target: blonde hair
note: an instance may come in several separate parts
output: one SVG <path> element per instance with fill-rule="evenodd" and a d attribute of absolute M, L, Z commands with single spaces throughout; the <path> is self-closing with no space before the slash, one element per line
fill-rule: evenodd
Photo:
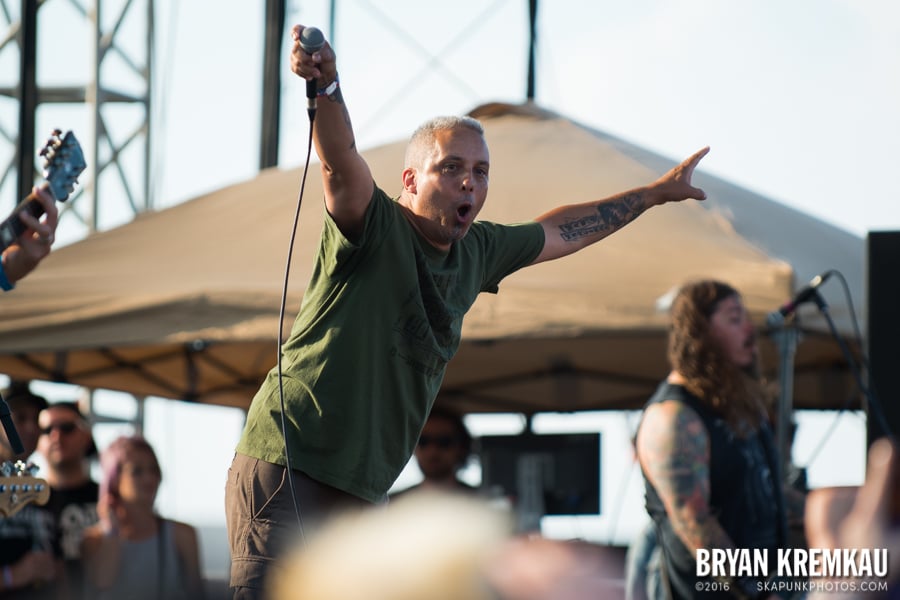
<path fill-rule="evenodd" d="M 404 162 L 404 168 L 421 168 L 426 154 L 434 146 L 437 132 L 465 128 L 472 130 L 483 137 L 485 132 L 482 125 L 477 119 L 467 116 L 440 116 L 431 119 L 420 125 L 413 133 L 407 145 Z"/>

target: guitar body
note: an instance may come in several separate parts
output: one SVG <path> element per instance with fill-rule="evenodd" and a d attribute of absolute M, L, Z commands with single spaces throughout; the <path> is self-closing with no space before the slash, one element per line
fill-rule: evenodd
<path fill-rule="evenodd" d="M 47 504 L 50 494 L 50 488 L 46 481 L 21 473 L 0 477 L 0 517 L 6 518 L 13 515 L 30 503 L 41 505 Z M 9 470 L 4 467 L 4 471 Z"/>

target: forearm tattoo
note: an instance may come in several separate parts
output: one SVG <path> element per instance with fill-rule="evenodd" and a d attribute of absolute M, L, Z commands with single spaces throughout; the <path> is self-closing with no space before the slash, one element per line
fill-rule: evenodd
<path fill-rule="evenodd" d="M 344 121 L 348 129 L 351 133 L 351 140 L 350 149 L 356 149 L 355 135 L 353 131 L 350 115 L 343 98 L 341 88 L 337 87 L 332 94 L 328 95 L 327 98 L 330 102 L 336 103 L 340 105 Z"/>
<path fill-rule="evenodd" d="M 648 445 L 642 463 L 647 467 L 653 484 L 667 508 L 673 528 L 687 548 L 693 552 L 698 548 L 721 547 L 730 547 L 732 543 L 711 511 L 709 505 L 710 489 L 706 431 L 702 423 L 697 417 L 682 409 L 675 414 L 674 433 L 670 432 L 657 436 Z"/>
<path fill-rule="evenodd" d="M 614 232 L 632 221 L 644 211 L 644 203 L 643 194 L 636 192 L 630 192 L 617 199 L 601 203 L 596 206 L 594 212 L 579 218 L 570 218 L 559 227 L 562 240 L 569 242 L 577 241 L 587 237 L 595 237 L 602 238 Z"/>

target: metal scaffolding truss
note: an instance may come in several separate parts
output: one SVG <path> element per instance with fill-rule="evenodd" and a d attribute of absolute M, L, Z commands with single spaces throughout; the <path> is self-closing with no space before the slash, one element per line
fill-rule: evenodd
<path fill-rule="evenodd" d="M 6 30 L 0 39 L 0 65 L 17 64 L 19 69 L 2 69 L 0 85 L 0 206 L 14 207 L 30 190 L 39 172 L 35 165 L 36 152 L 50 128 L 71 129 L 81 142 L 88 165 L 78 187 L 61 212 L 60 228 L 69 231 L 70 242 L 96 231 L 131 220 L 138 213 L 152 208 L 150 165 L 152 68 L 155 0 L 0 0 L 0 19 Z M 5 74 L 17 71 L 18 78 L 8 81 Z M 47 121 L 47 131 L 37 127 Z"/>
<path fill-rule="evenodd" d="M 153 208 L 150 180 L 151 105 L 154 21 L 154 0 L 0 0 L 0 19 L 6 30 L 0 39 L 0 65 L 18 65 L 18 69 L 0 68 L 0 209 L 12 210 L 42 176 L 36 161 L 37 149 L 43 145 L 43 138 L 52 128 L 71 129 L 81 143 L 88 164 L 78 186 L 60 211 L 59 233 L 72 242 L 93 232 L 132 220 L 138 213 Z M 135 397 L 135 415 L 131 418 L 110 418 L 94 413 L 92 393 L 87 392 L 87 408 L 93 422 L 130 422 L 139 433 L 143 425 L 144 398 Z M 17 79 L 7 81 L 6 76 L 17 72 Z"/>

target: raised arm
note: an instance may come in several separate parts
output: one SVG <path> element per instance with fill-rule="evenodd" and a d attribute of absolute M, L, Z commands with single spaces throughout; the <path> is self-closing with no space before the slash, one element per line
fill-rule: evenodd
<path fill-rule="evenodd" d="M 317 108 L 313 125 L 313 139 L 321 164 L 326 208 L 344 235 L 352 238 L 362 232 L 365 214 L 375 187 L 370 170 L 357 149 L 349 114 L 345 104 L 338 78 L 335 53 L 327 41 L 320 50 L 311 55 L 305 52 L 300 45 L 300 37 L 304 27 L 296 24 L 292 30 L 291 70 L 305 80 L 316 78 L 320 95 L 317 100 Z"/>
<path fill-rule="evenodd" d="M 109 589 L 114 583 L 120 567 L 122 546 L 121 540 L 115 535 L 105 533 L 100 525 L 95 525 L 85 530 L 81 545 L 81 553 L 86 576 L 91 585 L 100 590 Z"/>
<path fill-rule="evenodd" d="M 545 245 L 533 264 L 566 256 L 599 241 L 628 224 L 649 208 L 671 201 L 680 201 L 690 198 L 702 200 L 707 197 L 702 190 L 691 185 L 692 174 L 699 161 L 708 153 L 709 148 L 705 147 L 668 172 L 651 185 L 634 189 L 603 200 L 559 207 L 535 219 L 544 227 Z"/>
<path fill-rule="evenodd" d="M 32 197 L 41 204 L 44 214 L 40 219 L 34 217 L 27 210 L 23 210 L 18 216 L 26 228 L 18 237 L 15 243 L 9 246 L 2 254 L 2 268 L 8 282 L 13 285 L 33 270 L 50 252 L 51 246 L 54 241 L 58 218 L 58 211 L 47 184 L 33 188 Z"/>

